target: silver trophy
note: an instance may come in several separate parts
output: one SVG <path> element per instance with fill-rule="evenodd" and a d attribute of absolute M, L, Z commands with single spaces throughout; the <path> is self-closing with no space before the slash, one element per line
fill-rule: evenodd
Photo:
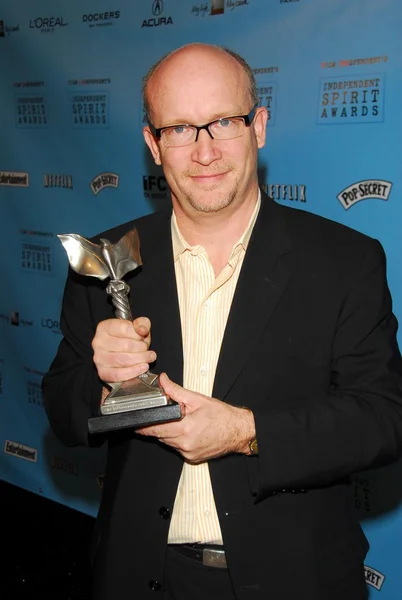
<path fill-rule="evenodd" d="M 142 265 L 138 232 L 134 229 L 125 234 L 115 245 L 105 239 L 100 239 L 101 244 L 95 244 L 77 234 L 62 234 L 58 236 L 67 254 L 71 268 L 79 275 L 95 277 L 101 280 L 111 278 L 105 290 L 111 297 L 115 310 L 115 317 L 133 321 L 128 296 L 130 289 L 127 283 L 122 279 L 126 274 Z M 159 384 L 158 376 L 149 371 L 128 381 L 118 383 L 107 383 L 111 390 L 100 406 L 100 415 L 89 419 L 89 433 L 105 432 L 130 427 L 140 427 L 155 423 L 177 420 L 181 418 L 180 406 L 167 396 Z"/>

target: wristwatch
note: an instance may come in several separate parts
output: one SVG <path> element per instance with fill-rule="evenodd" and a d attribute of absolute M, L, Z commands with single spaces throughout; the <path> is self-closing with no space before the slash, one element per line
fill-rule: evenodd
<path fill-rule="evenodd" d="M 258 453 L 258 445 L 257 440 L 258 439 L 254 438 L 248 442 L 249 451 L 250 455 L 257 455 Z"/>

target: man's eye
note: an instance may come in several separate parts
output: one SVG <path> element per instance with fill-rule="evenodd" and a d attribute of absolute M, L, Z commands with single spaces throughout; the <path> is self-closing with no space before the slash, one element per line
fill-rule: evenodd
<path fill-rule="evenodd" d="M 232 120 L 231 119 L 223 118 L 224 119 L 220 119 L 217 123 L 220 127 L 226 128 L 230 126 L 232 124 Z"/>
<path fill-rule="evenodd" d="M 172 132 L 175 134 L 181 134 L 185 132 L 186 128 L 183 126 L 176 126 L 178 127 L 174 127 Z"/>

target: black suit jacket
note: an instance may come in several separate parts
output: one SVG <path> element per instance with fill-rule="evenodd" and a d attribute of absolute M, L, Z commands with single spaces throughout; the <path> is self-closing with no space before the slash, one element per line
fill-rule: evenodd
<path fill-rule="evenodd" d="M 209 467 L 229 568 L 239 600 L 307 598 L 311 600 L 325 600 L 328 587 L 361 564 L 369 547 L 352 510 L 348 486 L 350 474 L 394 460 L 401 452 L 402 426 L 401 360 L 396 340 L 397 326 L 386 281 L 384 254 L 380 243 L 348 228 L 302 211 L 279 206 L 263 194 L 261 209 L 252 234 L 229 315 L 216 372 L 213 395 L 226 402 L 250 407 L 255 414 L 259 456 L 230 455 L 210 461 Z M 129 431 L 110 437 L 103 494 L 98 518 L 99 541 L 95 557 L 96 600 L 161 598 L 169 520 L 182 467 L 181 455 L 154 441 Z M 64 336 L 56 357 L 44 381 L 44 400 L 50 423 L 61 440 L 68 445 L 89 445 L 87 419 L 98 410 L 102 387 L 93 364 L 91 343 L 97 323 L 114 315 L 102 282 L 69 273 L 64 296 L 61 325 Z M 183 359 L 180 319 L 170 236 L 170 211 L 150 215 L 100 234 L 115 243 L 133 225 L 139 230 L 143 267 L 128 276 L 133 316 L 147 315 L 152 321 L 152 345 L 158 356 L 153 372 L 166 371 L 175 382 L 182 383 Z"/>

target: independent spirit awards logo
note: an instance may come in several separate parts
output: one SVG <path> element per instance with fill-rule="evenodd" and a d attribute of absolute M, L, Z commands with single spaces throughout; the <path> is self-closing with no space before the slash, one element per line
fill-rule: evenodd
<path fill-rule="evenodd" d="M 25 365 L 24 368 L 26 379 L 26 387 L 27 399 L 28 405 L 32 407 L 37 408 L 43 409 L 44 405 L 43 403 L 42 382 L 44 375 L 44 373 L 36 369 L 31 368 Z"/>
<path fill-rule="evenodd" d="M 372 488 L 369 479 L 366 477 L 359 476 L 355 476 L 352 481 L 354 492 L 354 504 L 355 510 L 361 515 L 361 519 L 371 513 L 372 509 L 372 502 L 371 498 L 372 494 Z"/>
<path fill-rule="evenodd" d="M 317 124 L 347 124 L 384 122 L 384 114 L 385 74 L 381 72 L 374 72 L 365 73 L 361 72 L 358 74 L 333 76 L 320 78 Z M 358 67 L 362 69 L 367 65 L 372 68 L 388 61 L 386 56 L 321 62 L 321 68 L 325 69 L 342 68 L 351 68 Z"/>
<path fill-rule="evenodd" d="M 376 199 L 387 201 L 389 197 L 393 184 L 391 182 L 383 180 L 373 180 L 369 179 L 365 180 L 359 181 L 350 185 L 341 191 L 337 196 L 337 198 L 345 210 L 349 209 L 354 205 L 363 200 Z"/>
<path fill-rule="evenodd" d="M 99 128 L 104 129 L 109 127 L 109 115 L 110 93 L 105 91 L 100 91 L 96 92 L 86 92 L 70 94 L 70 98 L 72 122 L 73 127 L 80 128 L 94 129 Z M 68 85 L 108 85 L 112 82 L 110 78 L 104 78 L 102 79 L 82 79 L 78 80 L 72 79 L 68 80 Z"/>
<path fill-rule="evenodd" d="M 277 90 L 277 82 L 271 79 L 272 76 L 279 72 L 279 68 L 276 65 L 272 67 L 265 67 L 252 69 L 256 82 L 259 101 L 259 106 L 263 106 L 267 109 L 268 115 L 268 127 L 275 126 Z"/>
<path fill-rule="evenodd" d="M 31 93 L 17 94 L 16 93 L 14 102 L 15 110 L 15 122 L 17 128 L 45 128 L 48 124 L 48 113 L 46 99 L 44 95 L 39 92 L 35 93 L 29 92 Z M 39 88 L 44 86 L 44 82 L 42 81 L 15 82 L 12 87 L 21 88 Z"/>
<path fill-rule="evenodd" d="M 29 174 L 26 172 L 1 171 L 0 171 L 0 186 L 15 187 L 29 187 Z"/>
<path fill-rule="evenodd" d="M 20 25 L 7 26 L 9 25 L 5 24 L 4 20 L 0 20 L 0 38 L 8 37 L 12 34 L 20 31 L 19 26 Z"/>
<path fill-rule="evenodd" d="M 42 17 L 41 16 L 29 20 L 29 28 L 34 29 L 43 33 L 55 33 L 56 30 L 67 26 L 68 24 L 62 16 L 58 16 Z"/>
<path fill-rule="evenodd" d="M 105 172 L 97 175 L 92 181 L 90 185 L 92 191 L 95 196 L 104 189 L 108 187 L 118 188 L 119 182 L 119 175 L 116 173 L 109 172 Z"/>
<path fill-rule="evenodd" d="M 153 17 L 148 18 L 143 20 L 141 27 L 149 28 L 168 25 L 173 25 L 173 20 L 171 16 L 166 16 L 164 13 L 164 0 L 153 0 L 151 9 Z"/>
<path fill-rule="evenodd" d="M 96 13 L 87 13 L 82 15 L 82 22 L 86 24 L 91 28 L 95 27 L 110 26 L 114 24 L 114 22 L 120 18 L 121 13 L 120 9 L 115 11 L 108 11 Z"/>
<path fill-rule="evenodd" d="M 37 462 L 37 449 L 27 446 L 23 444 L 8 440 L 5 440 L 4 453 L 32 462 Z"/>
<path fill-rule="evenodd" d="M 21 236 L 20 245 L 20 267 L 23 272 L 35 273 L 45 275 L 53 275 L 53 244 L 49 244 L 49 239 L 53 241 L 54 237 L 53 233 L 33 230 L 21 229 L 20 232 Z"/>

